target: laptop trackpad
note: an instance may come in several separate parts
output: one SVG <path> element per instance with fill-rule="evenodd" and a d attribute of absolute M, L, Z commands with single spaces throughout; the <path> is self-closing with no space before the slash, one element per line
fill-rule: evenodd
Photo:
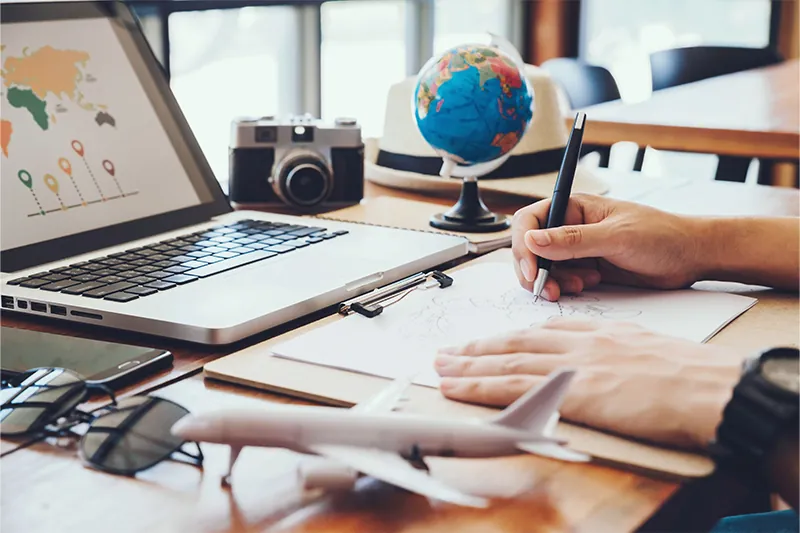
<path fill-rule="evenodd" d="M 315 257 L 290 254 L 279 258 L 272 258 L 191 284 L 193 291 L 185 291 L 186 295 L 181 298 L 182 316 L 190 315 L 187 322 L 210 327 L 223 327 L 242 323 L 288 307 L 300 305 L 301 309 L 294 309 L 291 314 L 297 316 L 317 311 L 323 305 L 332 305 L 337 301 L 324 301 L 327 294 L 341 289 L 351 281 L 369 276 L 380 270 L 381 261 L 361 260 L 356 263 L 339 261 L 332 257 Z"/>

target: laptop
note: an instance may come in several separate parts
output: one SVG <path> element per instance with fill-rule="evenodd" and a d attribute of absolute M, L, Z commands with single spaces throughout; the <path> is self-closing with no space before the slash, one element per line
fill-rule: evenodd
<path fill-rule="evenodd" d="M 0 253 L 3 309 L 208 344 L 227 344 L 468 254 L 466 238 L 253 211 L 235 211 L 221 189 L 170 90 L 168 82 L 128 7 L 118 2 L 2 4 L 2 123 Z"/>

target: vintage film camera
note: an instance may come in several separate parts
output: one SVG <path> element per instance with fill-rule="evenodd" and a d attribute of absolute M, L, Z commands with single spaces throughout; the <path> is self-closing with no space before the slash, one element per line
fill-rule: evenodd
<path fill-rule="evenodd" d="M 288 205 L 299 210 L 308 211 L 356 204 L 363 198 L 364 166 L 364 147 L 361 135 L 361 129 L 356 120 L 347 118 L 337 118 L 331 125 L 306 114 L 281 120 L 271 116 L 256 118 L 243 118 L 233 120 L 229 158 L 230 170 L 229 194 L 232 203 L 248 206 Z"/>

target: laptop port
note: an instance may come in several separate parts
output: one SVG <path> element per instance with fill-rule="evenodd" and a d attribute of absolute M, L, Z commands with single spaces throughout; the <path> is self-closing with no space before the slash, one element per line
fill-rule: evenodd
<path fill-rule="evenodd" d="M 42 303 L 32 302 L 31 303 L 31 308 L 33 311 L 45 313 L 47 312 L 47 305 Z"/>
<path fill-rule="evenodd" d="M 74 316 L 98 320 L 102 320 L 102 315 L 87 312 L 72 310 L 71 313 Z"/>
<path fill-rule="evenodd" d="M 14 298 L 10 296 L 5 296 L 4 294 L 2 297 L 2 307 L 8 309 L 14 309 Z"/>
<path fill-rule="evenodd" d="M 24 300 L 19 300 L 19 298 L 16 302 L 18 308 L 21 309 L 27 309 L 28 307 L 28 302 Z"/>
<path fill-rule="evenodd" d="M 50 310 L 51 314 L 59 315 L 61 316 L 65 316 L 67 315 L 67 311 L 65 307 L 61 306 L 54 305 L 50 305 Z"/>

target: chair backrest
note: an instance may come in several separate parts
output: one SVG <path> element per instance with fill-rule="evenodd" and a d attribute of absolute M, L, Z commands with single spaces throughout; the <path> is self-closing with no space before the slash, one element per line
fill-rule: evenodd
<path fill-rule="evenodd" d="M 650 55 L 650 59 L 652 79 L 652 87 L 654 91 L 722 75 L 771 65 L 783 61 L 781 54 L 772 48 L 750 48 L 711 46 L 699 46 L 672 49 L 655 52 Z"/>
<path fill-rule="evenodd" d="M 611 73 L 603 67 L 588 64 L 573 58 L 555 58 L 544 62 L 539 66 L 549 73 L 552 78 L 561 86 L 569 100 L 572 108 L 576 109 L 608 101 L 620 99 L 620 93 L 617 85 Z"/>

